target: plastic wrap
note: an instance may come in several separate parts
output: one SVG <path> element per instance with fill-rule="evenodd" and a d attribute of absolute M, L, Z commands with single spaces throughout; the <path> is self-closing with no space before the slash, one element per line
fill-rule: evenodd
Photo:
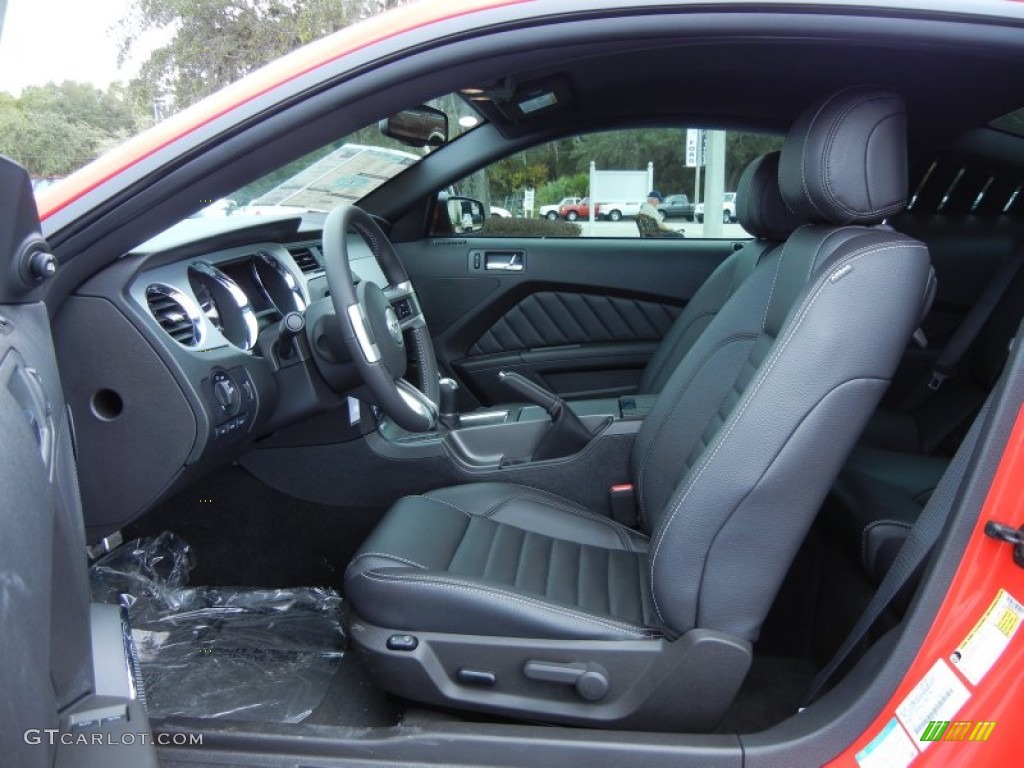
<path fill-rule="evenodd" d="M 321 702 L 344 652 L 344 639 L 340 617 L 341 599 L 333 590 L 321 588 L 263 589 L 186 586 L 195 559 L 187 542 L 166 531 L 159 536 L 131 541 L 101 559 L 90 569 L 94 601 L 121 603 L 127 607 L 146 693 L 147 709 L 152 717 L 177 715 L 257 721 L 300 722 Z"/>

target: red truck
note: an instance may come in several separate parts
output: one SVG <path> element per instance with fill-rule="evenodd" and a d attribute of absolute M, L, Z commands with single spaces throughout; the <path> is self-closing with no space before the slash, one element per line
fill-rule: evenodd
<path fill-rule="evenodd" d="M 590 201 L 588 196 L 576 203 L 564 205 L 560 206 L 558 210 L 559 217 L 569 221 L 575 221 L 580 218 L 589 218 L 590 214 Z"/>

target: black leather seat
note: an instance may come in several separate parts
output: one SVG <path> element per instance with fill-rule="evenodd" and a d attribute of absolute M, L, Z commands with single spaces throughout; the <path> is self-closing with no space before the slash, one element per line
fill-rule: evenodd
<path fill-rule="evenodd" d="M 685 355 L 739 286 L 750 276 L 761 259 L 785 241 L 802 222 L 786 205 L 779 189 L 778 174 L 779 152 L 772 152 L 751 162 L 745 170 L 737 187 L 737 220 L 754 239 L 732 254 L 718 266 L 696 292 L 676 319 L 645 368 L 637 387 L 637 394 L 658 394 Z"/>
<path fill-rule="evenodd" d="M 851 455 L 841 472 L 823 509 L 822 520 L 853 558 L 860 564 L 871 582 L 880 583 L 949 464 L 949 458 L 899 453 L 859 446 Z"/>
<path fill-rule="evenodd" d="M 915 240 L 875 225 L 902 208 L 906 197 L 905 116 L 901 97 L 875 89 L 853 88 L 817 102 L 795 123 L 784 145 L 778 174 L 787 205 L 808 221 L 783 247 L 764 257 L 711 321 L 670 376 L 633 445 L 632 461 L 642 532 L 632 531 L 560 497 L 511 484 L 481 484 L 448 488 L 401 500 L 389 512 L 348 567 L 344 585 L 353 610 L 350 634 L 380 686 L 412 699 L 556 721 L 642 728 L 711 729 L 731 702 L 749 667 L 751 645 L 810 522 L 883 392 L 916 325 L 933 278 L 926 247 Z"/>

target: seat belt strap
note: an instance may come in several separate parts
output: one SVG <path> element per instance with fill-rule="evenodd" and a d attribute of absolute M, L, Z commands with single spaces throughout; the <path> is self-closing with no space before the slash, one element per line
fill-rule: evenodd
<path fill-rule="evenodd" d="M 928 376 L 913 390 L 904 403 L 903 410 L 912 410 L 922 405 L 952 377 L 1013 280 L 1024 262 L 1024 248 L 1017 248 L 997 269 L 982 292 L 936 359 Z"/>
<path fill-rule="evenodd" d="M 910 530 L 894 561 L 862 614 L 836 653 L 814 679 L 801 709 L 814 701 L 841 665 L 924 561 L 942 532 L 959 491 L 991 403 L 991 396 L 985 403 L 921 514 Z"/>

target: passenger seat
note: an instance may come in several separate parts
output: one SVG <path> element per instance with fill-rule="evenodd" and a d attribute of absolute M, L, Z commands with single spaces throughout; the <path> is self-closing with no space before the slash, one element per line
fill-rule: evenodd
<path fill-rule="evenodd" d="M 687 353 L 727 301 L 753 272 L 759 262 L 783 243 L 802 222 L 787 207 L 780 192 L 778 176 L 780 152 L 772 152 L 752 161 L 743 174 L 738 186 L 736 207 L 738 221 L 755 239 L 745 244 L 719 265 L 692 297 L 661 342 L 645 369 L 638 384 L 637 394 L 646 395 L 659 393 Z"/>

